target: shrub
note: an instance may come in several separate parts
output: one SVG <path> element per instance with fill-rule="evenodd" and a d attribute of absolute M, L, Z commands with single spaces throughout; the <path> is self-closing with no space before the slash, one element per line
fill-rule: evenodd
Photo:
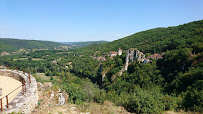
<path fill-rule="evenodd" d="M 195 90 L 191 90 L 190 92 L 189 90 L 183 100 L 183 106 L 184 106 L 186 110 L 196 111 L 203 112 L 203 90 L 199 91 Z"/>

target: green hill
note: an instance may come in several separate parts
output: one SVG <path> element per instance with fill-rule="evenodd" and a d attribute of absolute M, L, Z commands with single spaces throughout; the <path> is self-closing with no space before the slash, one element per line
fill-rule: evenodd
<path fill-rule="evenodd" d="M 163 28 L 157 28 L 140 32 L 134 34 L 112 42 L 103 44 L 91 45 L 77 51 L 82 53 L 86 53 L 90 51 L 94 51 L 108 52 L 112 50 L 116 51 L 119 48 L 126 50 L 130 48 L 137 48 L 145 53 L 152 53 L 161 52 L 174 49 L 186 47 L 192 47 L 194 44 L 203 45 L 203 20 L 199 20 L 201 21 L 196 21 L 182 25 L 178 26 Z"/>
<path fill-rule="evenodd" d="M 112 42 L 103 44 L 94 44 L 81 49 L 75 49 L 74 56 L 72 59 L 73 72 L 89 78 L 95 82 L 100 83 L 102 88 L 106 90 L 106 100 L 112 101 L 116 104 L 124 106 L 128 111 L 136 113 L 159 113 L 168 110 L 181 110 L 198 112 L 202 113 L 203 102 L 203 60 L 203 20 L 201 20 L 174 27 L 158 28 L 140 32 Z M 120 77 L 118 74 L 124 66 L 126 55 L 116 56 L 112 59 L 107 57 L 107 60 L 102 62 L 93 60 L 92 56 L 104 56 L 111 51 L 117 51 L 119 47 L 124 50 L 131 48 L 138 48 L 141 52 L 155 54 L 153 53 L 165 52 L 162 59 L 153 59 L 150 63 L 146 64 L 135 61 L 129 64 L 128 69 Z"/>
<path fill-rule="evenodd" d="M 58 42 L 46 41 L 30 40 L 24 40 L 16 39 L 4 38 L 0 38 L 0 52 L 3 51 L 12 51 L 23 48 L 28 49 L 35 49 L 33 48 L 40 49 L 52 49 L 52 48 L 64 45 L 66 44 L 56 43 Z"/>
<path fill-rule="evenodd" d="M 74 47 L 74 48 L 78 48 L 85 47 L 89 45 L 96 44 L 101 44 L 108 43 L 108 41 L 87 41 L 83 42 L 62 42 L 60 43 L 67 44 Z"/>

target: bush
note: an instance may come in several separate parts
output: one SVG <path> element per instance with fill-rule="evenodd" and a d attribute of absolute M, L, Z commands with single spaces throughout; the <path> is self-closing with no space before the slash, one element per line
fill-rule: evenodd
<path fill-rule="evenodd" d="M 80 104 L 85 100 L 86 96 L 85 92 L 79 87 L 77 85 L 73 84 L 68 84 L 65 86 L 64 84 L 63 89 L 64 91 L 65 89 L 65 92 L 69 93 L 69 102 L 77 104 Z"/>
<path fill-rule="evenodd" d="M 146 90 L 138 88 L 137 88 L 134 93 L 130 93 L 122 92 L 116 102 L 117 105 L 121 105 L 125 107 L 129 112 L 138 113 L 159 113 L 165 110 L 170 110 L 174 109 L 177 104 L 176 105 L 176 101 L 175 97 L 174 97 L 167 95 L 162 94 L 158 89 L 150 90 Z"/>
<path fill-rule="evenodd" d="M 186 110 L 196 111 L 203 112 L 203 90 L 199 91 L 196 90 L 192 90 L 188 92 L 187 93 L 183 100 L 183 106 L 184 106 Z"/>
<path fill-rule="evenodd" d="M 130 101 L 126 106 L 128 107 L 126 107 L 130 112 L 141 113 L 159 113 L 164 110 L 165 107 L 160 98 L 161 98 L 161 95 L 154 95 L 150 92 L 149 91 L 145 91 L 141 90 L 142 91 L 137 91 L 136 93 L 132 94 L 129 100 Z"/>

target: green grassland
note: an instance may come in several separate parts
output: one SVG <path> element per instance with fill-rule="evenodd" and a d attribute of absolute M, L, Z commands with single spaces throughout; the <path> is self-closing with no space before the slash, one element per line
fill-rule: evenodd
<path fill-rule="evenodd" d="M 51 76 L 46 76 L 45 73 L 37 73 L 32 75 L 39 81 L 42 82 L 51 82 L 52 80 L 51 81 Z M 53 79 L 57 79 L 58 76 L 53 76 Z"/>

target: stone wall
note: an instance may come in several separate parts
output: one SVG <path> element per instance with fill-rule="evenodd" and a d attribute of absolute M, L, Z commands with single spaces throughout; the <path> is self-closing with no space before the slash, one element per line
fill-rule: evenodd
<path fill-rule="evenodd" d="M 22 113 L 30 114 L 35 107 L 37 106 L 38 102 L 37 84 L 36 79 L 32 76 L 30 76 L 31 81 L 31 83 L 29 83 L 29 79 L 28 76 L 29 76 L 26 72 L 25 75 L 24 75 L 22 71 L 10 70 L 4 69 L 0 69 L 0 76 L 6 76 L 11 77 L 15 79 L 20 81 L 22 84 L 26 84 L 26 93 L 25 91 L 24 96 L 22 92 L 21 92 L 10 102 L 9 103 L 9 108 L 6 108 L 6 106 L 3 106 L 3 113 L 21 112 Z"/>
<path fill-rule="evenodd" d="M 19 81 L 23 84 L 25 84 L 25 79 L 17 73 L 13 72 L 12 72 L 9 70 L 0 70 L 0 76 L 5 76 L 13 78 Z"/>

